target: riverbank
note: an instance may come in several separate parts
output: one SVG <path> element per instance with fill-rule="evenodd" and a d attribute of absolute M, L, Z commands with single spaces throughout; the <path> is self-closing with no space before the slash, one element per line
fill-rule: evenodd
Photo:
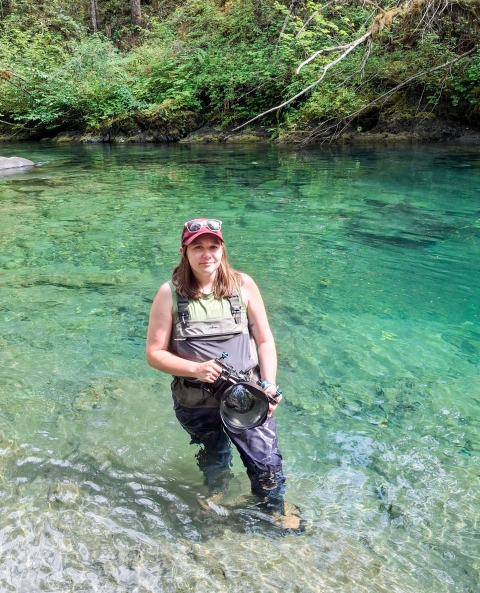
<path fill-rule="evenodd" d="M 401 11 L 393 4 L 374 11 L 356 0 L 328 3 L 323 7 L 290 1 L 228 2 L 187 0 L 183 3 L 146 3 L 142 24 L 132 24 L 123 4 L 114 0 L 101 7 L 93 25 L 87 2 L 81 7 L 62 0 L 51 11 L 46 5 L 25 0 L 25 5 L 16 1 L 0 12 L 0 50 L 3 57 L 0 72 L 0 135 L 4 139 L 76 143 L 217 143 L 283 143 L 292 145 L 323 142 L 344 144 L 434 142 L 456 139 L 470 133 L 470 125 L 480 126 L 478 24 L 472 6 L 454 1 L 446 16 L 444 4 L 407 2 Z M 252 122 L 253 127 L 236 129 L 243 122 Z M 106 32 L 97 29 L 101 20 Z"/>
<path fill-rule="evenodd" d="M 35 134 L 24 134 L 0 135 L 0 142 L 35 141 L 58 144 L 94 144 L 101 143 L 124 144 L 147 143 L 213 144 L 220 143 L 238 144 L 267 143 L 297 146 L 302 146 L 306 142 L 346 145 L 416 143 L 430 143 L 450 141 L 473 143 L 480 142 L 480 127 L 472 125 L 433 118 L 428 114 L 417 117 L 401 118 L 378 121 L 368 129 L 353 126 L 316 136 L 316 128 L 277 133 L 263 126 L 251 126 L 238 130 L 231 127 L 223 127 L 201 122 L 192 118 L 188 125 L 169 128 L 161 125 L 146 127 L 134 124 L 108 127 L 96 131 L 86 132 L 72 130 L 49 136 Z"/>

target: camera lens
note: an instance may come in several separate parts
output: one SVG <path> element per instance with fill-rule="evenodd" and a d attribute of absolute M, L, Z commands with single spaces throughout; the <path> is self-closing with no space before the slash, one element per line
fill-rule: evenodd
<path fill-rule="evenodd" d="M 232 388 L 225 399 L 225 405 L 238 413 L 246 413 L 250 411 L 255 404 L 255 396 L 251 394 L 245 386 L 240 384 L 233 387 Z"/>

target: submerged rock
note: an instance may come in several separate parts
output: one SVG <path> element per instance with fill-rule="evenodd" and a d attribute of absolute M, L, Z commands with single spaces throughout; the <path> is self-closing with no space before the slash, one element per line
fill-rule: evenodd
<path fill-rule="evenodd" d="M 34 162 L 24 158 L 20 157 L 0 157 L 0 171 L 3 170 L 32 166 L 34 165 Z"/>
<path fill-rule="evenodd" d="M 48 499 L 50 502 L 54 502 L 59 503 L 65 505 L 75 505 L 77 502 L 81 494 L 80 488 L 74 484 L 65 482 L 59 482 L 51 487 L 49 491 Z"/>

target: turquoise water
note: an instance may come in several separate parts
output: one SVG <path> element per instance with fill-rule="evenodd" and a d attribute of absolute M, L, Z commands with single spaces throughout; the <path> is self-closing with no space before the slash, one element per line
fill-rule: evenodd
<path fill-rule="evenodd" d="M 171 591 L 474 592 L 480 589 L 480 298 L 480 148 L 456 146 L 293 151 L 272 148 L 151 146 L 60 146 L 2 145 L 2 156 L 25 156 L 41 164 L 31 170 L 0 176 L 0 470 L 0 590 L 5 591 Z M 222 219 L 232 264 L 255 277 L 264 297 L 279 351 L 279 380 L 285 397 L 276 415 L 288 484 L 287 499 L 300 508 L 307 528 L 301 536 L 281 533 L 255 505 L 243 467 L 236 453 L 225 505 L 230 514 L 226 518 L 204 511 L 196 500 L 207 493 L 188 437 L 174 420 L 168 378 L 148 368 L 144 360 L 145 332 L 151 300 L 177 261 L 182 222 L 200 214 Z"/>

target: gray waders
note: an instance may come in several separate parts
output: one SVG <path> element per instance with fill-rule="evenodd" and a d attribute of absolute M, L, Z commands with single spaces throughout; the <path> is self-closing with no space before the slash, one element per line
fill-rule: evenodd
<path fill-rule="evenodd" d="M 231 452 L 226 434 L 235 445 L 246 468 L 255 494 L 281 500 L 284 480 L 282 469 L 282 459 L 278 446 L 275 420 L 272 416 L 261 425 L 238 434 L 230 433 L 221 423 L 218 400 L 199 386 L 199 381 L 188 378 L 174 377 L 172 387 L 175 414 L 182 427 L 190 434 L 192 444 L 200 444 L 204 446 L 197 456 L 198 464 L 205 477 L 205 482 L 212 492 L 224 489 L 230 476 Z M 225 299 L 212 299 L 210 295 L 200 303 L 179 296 L 170 282 L 174 306 L 173 317 L 174 321 L 169 350 L 182 358 L 196 362 L 202 362 L 219 357 L 225 351 L 228 355 L 228 363 L 238 371 L 250 371 L 252 379 L 257 380 L 259 376 L 258 358 L 255 343 L 248 329 L 248 319 L 238 293 Z M 216 318 L 215 314 L 223 311 L 223 315 Z"/>

